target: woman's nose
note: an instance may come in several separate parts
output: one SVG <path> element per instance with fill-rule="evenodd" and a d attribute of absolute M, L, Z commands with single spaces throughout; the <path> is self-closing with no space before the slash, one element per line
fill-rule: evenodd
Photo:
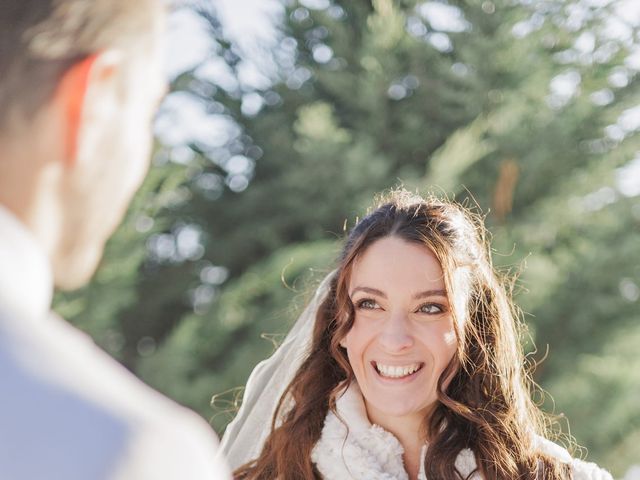
<path fill-rule="evenodd" d="M 412 347 L 414 343 L 413 335 L 410 329 L 409 320 L 403 313 L 392 313 L 385 322 L 384 329 L 381 331 L 379 339 L 381 346 L 390 353 L 399 353 Z"/>

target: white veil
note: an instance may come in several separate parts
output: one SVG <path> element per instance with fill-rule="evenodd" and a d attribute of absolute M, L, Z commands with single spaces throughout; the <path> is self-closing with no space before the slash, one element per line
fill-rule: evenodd
<path fill-rule="evenodd" d="M 221 447 L 232 470 L 259 456 L 265 441 L 271 430 L 272 418 L 282 394 L 309 353 L 317 310 L 327 294 L 334 271 L 325 277 L 316 291 L 314 297 L 297 320 L 281 345 L 271 357 L 259 363 L 252 372 L 247 382 L 241 406 L 234 420 L 228 425 L 221 442 Z"/>

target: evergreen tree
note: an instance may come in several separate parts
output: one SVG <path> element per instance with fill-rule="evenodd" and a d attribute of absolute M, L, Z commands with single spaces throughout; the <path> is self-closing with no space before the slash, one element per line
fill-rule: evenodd
<path fill-rule="evenodd" d="M 268 54 L 276 66 L 273 84 L 260 91 L 238 82 L 217 86 L 194 70 L 176 79 L 174 90 L 198 98 L 208 110 L 236 127 L 222 147 L 190 143 L 188 166 L 158 166 L 110 249 L 96 280 L 87 290 L 60 300 L 59 308 L 146 381 L 210 418 L 225 409 L 256 363 L 270 353 L 321 276 L 331 269 L 345 226 L 351 226 L 377 192 L 401 183 L 410 188 L 441 191 L 484 211 L 493 237 L 496 264 L 502 271 L 520 272 L 515 294 L 540 352 L 531 356 L 539 361 L 550 350 L 535 377 L 555 397 L 555 411 L 566 413 L 578 442 L 589 448 L 591 458 L 621 473 L 634 460 L 633 447 L 640 434 L 640 415 L 632 403 L 640 391 L 640 371 L 629 363 L 639 334 L 637 306 L 640 295 L 640 202 L 631 177 L 640 175 L 631 162 L 639 149 L 632 107 L 638 103 L 637 73 L 629 56 L 636 43 L 636 32 L 620 23 L 614 36 L 610 27 L 617 2 L 597 8 L 588 2 L 551 0 L 534 2 L 457 0 L 448 2 L 290 0 L 285 6 L 278 45 Z M 244 60 L 239 49 L 225 38 L 214 12 L 201 11 L 209 23 L 217 54 L 236 78 Z M 215 404 L 221 408 L 209 407 L 212 394 L 233 391 Z M 230 415 L 216 415 L 213 423 L 221 430 Z M 160 149 L 158 159 L 185 151 Z M 249 100 L 261 108 L 247 110 Z"/>

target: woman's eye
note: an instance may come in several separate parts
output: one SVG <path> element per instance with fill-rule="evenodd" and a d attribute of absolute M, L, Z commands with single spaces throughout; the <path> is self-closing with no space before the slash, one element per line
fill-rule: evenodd
<path fill-rule="evenodd" d="M 379 308 L 379 305 L 374 300 L 369 299 L 365 299 L 358 301 L 356 305 L 358 307 L 356 308 L 368 309 L 372 310 L 373 309 Z"/>
<path fill-rule="evenodd" d="M 445 310 L 443 306 L 438 304 L 432 303 L 427 303 L 419 307 L 418 312 L 428 314 L 436 314 L 443 313 Z"/>

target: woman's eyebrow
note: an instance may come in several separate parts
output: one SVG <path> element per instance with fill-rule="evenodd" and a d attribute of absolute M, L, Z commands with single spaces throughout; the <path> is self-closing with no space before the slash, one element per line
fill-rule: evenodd
<path fill-rule="evenodd" d="M 433 289 L 416 293 L 412 298 L 416 300 L 419 299 L 436 296 L 443 297 L 447 297 L 446 291 L 441 289 Z M 360 291 L 371 294 L 379 296 L 386 299 L 387 297 L 385 293 L 381 290 L 369 287 L 362 286 L 358 286 L 351 291 L 350 296 L 353 296 L 356 292 Z"/>
<path fill-rule="evenodd" d="M 356 292 L 360 291 L 371 294 L 379 296 L 386 299 L 387 297 L 385 293 L 380 290 L 374 288 L 362 286 L 357 286 L 359 287 L 356 287 L 351 291 L 350 296 L 353 296 Z"/>
<path fill-rule="evenodd" d="M 416 293 L 413 297 L 413 299 L 420 299 L 434 296 L 447 297 L 446 291 L 441 289 L 437 289 L 433 290 L 428 290 Z"/>

